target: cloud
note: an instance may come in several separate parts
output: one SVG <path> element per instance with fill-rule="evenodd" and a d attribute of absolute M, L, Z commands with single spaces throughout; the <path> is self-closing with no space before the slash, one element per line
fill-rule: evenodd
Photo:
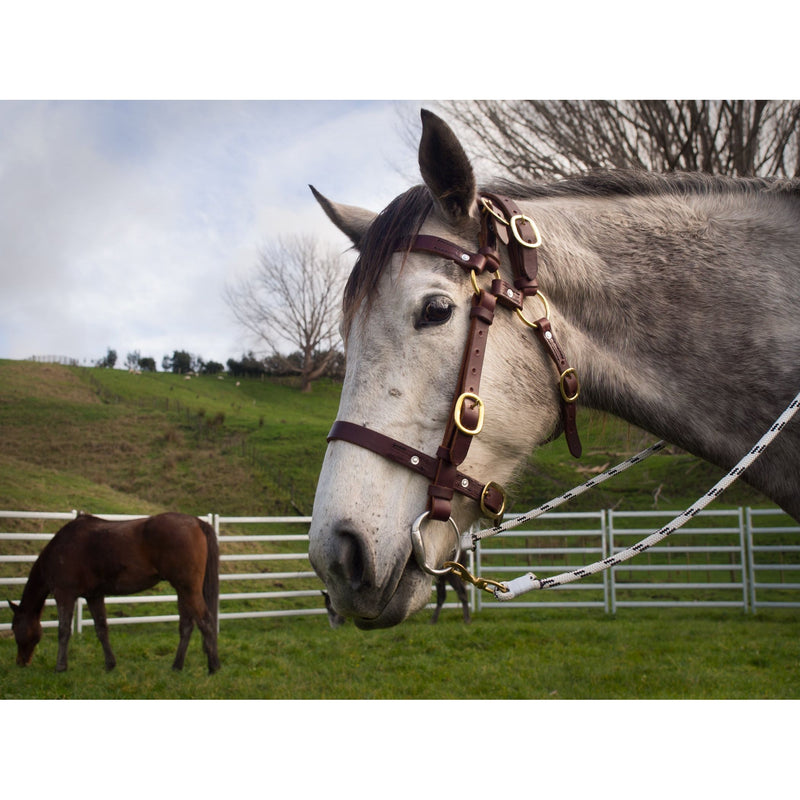
<path fill-rule="evenodd" d="M 321 213 L 306 185 L 311 182 L 331 198 L 379 210 L 411 181 L 416 156 L 400 139 L 398 111 L 394 103 L 318 101 L 280 102 L 0 102 L 0 357 L 23 358 L 33 355 L 65 355 L 81 360 L 98 358 L 111 346 L 123 357 L 134 348 L 157 359 L 179 348 L 221 361 L 239 354 L 246 343 L 221 298 L 225 283 L 250 268 L 263 242 L 282 234 L 310 233 L 344 251 L 348 243 Z"/>

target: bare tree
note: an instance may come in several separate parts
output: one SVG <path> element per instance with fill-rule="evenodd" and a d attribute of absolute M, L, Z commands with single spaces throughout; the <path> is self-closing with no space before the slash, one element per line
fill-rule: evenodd
<path fill-rule="evenodd" d="M 800 116 L 800 102 L 769 100 L 642 100 L 506 101 L 478 100 L 441 102 L 442 110 L 461 127 L 474 134 L 476 154 L 491 163 L 496 170 L 518 181 L 559 178 L 592 170 L 613 168 L 642 169 L 663 172 L 679 170 L 743 176 L 800 177 L 800 138 L 797 127 Z"/>
<path fill-rule="evenodd" d="M 331 252 L 324 252 L 312 237 L 301 236 L 281 239 L 260 249 L 256 270 L 237 285 L 226 287 L 224 298 L 240 324 L 267 346 L 273 359 L 278 359 L 287 370 L 299 374 L 303 391 L 310 391 L 312 382 L 323 375 L 336 358 L 340 341 L 338 330 L 344 275 L 340 258 Z M 300 352 L 300 359 L 286 357 L 281 351 L 287 346 Z"/>

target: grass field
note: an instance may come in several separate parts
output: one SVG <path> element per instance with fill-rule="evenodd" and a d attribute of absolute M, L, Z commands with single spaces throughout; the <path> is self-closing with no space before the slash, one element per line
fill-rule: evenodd
<path fill-rule="evenodd" d="M 790 611 L 746 615 L 732 610 L 623 610 L 615 619 L 598 610 L 483 611 L 467 628 L 451 610 L 435 628 L 427 624 L 428 611 L 393 630 L 363 633 L 350 626 L 331 632 L 324 617 L 223 621 L 220 644 L 224 668 L 217 676 L 206 676 L 197 633 L 183 674 L 173 674 L 169 668 L 177 642 L 176 625 L 113 626 L 111 633 L 120 665 L 114 673 L 104 674 L 100 649 L 91 628 L 72 639 L 70 672 L 55 675 L 56 632 L 48 628 L 31 669 L 16 669 L 11 635 L 0 634 L 0 696 L 6 698 L 446 699 L 796 698 L 800 692 L 800 615 Z M 74 508 L 110 513 L 152 513 L 167 509 L 199 513 L 258 514 L 309 513 L 328 426 L 336 415 L 339 386 L 322 382 L 307 396 L 287 383 L 154 374 L 136 376 L 120 371 L 0 361 L 0 508 L 63 510 Z M 583 413 L 580 422 L 586 456 L 575 463 L 560 440 L 536 452 L 515 488 L 515 508 L 523 511 L 573 486 L 604 465 L 645 446 L 652 438 L 612 418 Z M 570 510 L 610 507 L 631 509 L 684 508 L 717 479 L 721 472 L 681 452 L 665 452 L 569 505 Z M 725 495 L 724 505 L 766 505 L 764 499 L 742 484 Z"/>
<path fill-rule="evenodd" d="M 176 674 L 170 667 L 177 643 L 177 623 L 111 627 L 111 639 L 119 664 L 114 672 L 104 673 L 101 648 L 91 629 L 71 639 L 69 671 L 55 675 L 56 629 L 47 629 L 30 668 L 14 666 L 15 644 L 8 634 L 0 638 L 0 672 L 3 698 L 78 699 L 498 699 L 797 699 L 800 695 L 800 614 L 776 610 L 747 616 L 732 611 L 686 610 L 625 610 L 615 618 L 599 613 L 565 609 L 483 613 L 466 626 L 456 610 L 446 611 L 438 626 L 428 624 L 429 612 L 424 612 L 395 629 L 365 633 L 349 625 L 331 631 L 324 616 L 313 617 L 223 621 L 219 643 L 223 670 L 208 677 L 199 636 L 195 631 L 184 671 Z"/>

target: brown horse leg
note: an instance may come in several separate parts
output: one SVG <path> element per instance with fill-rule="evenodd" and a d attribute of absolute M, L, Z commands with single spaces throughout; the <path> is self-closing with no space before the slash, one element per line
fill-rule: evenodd
<path fill-rule="evenodd" d="M 74 606 L 76 598 L 68 596 L 56 596 L 57 607 L 58 611 L 58 651 L 56 667 L 56 672 L 62 672 L 67 670 L 67 657 L 69 640 L 70 640 Z"/>
<path fill-rule="evenodd" d="M 210 612 L 201 594 L 194 594 L 188 595 L 179 595 L 178 602 L 180 618 L 180 631 L 181 637 L 173 666 L 177 670 L 182 669 L 190 638 L 195 622 L 203 637 L 203 649 L 207 656 L 209 675 L 221 668 L 217 648 L 217 631 Z"/>
<path fill-rule="evenodd" d="M 105 660 L 105 667 L 106 671 L 110 671 L 114 669 L 116 665 L 116 660 L 110 645 L 109 638 L 108 627 L 104 599 L 101 595 L 100 597 L 86 598 L 87 604 L 94 621 L 95 631 L 103 649 Z"/>
<path fill-rule="evenodd" d="M 203 618 L 197 620 L 197 625 L 203 636 L 203 649 L 207 656 L 209 674 L 215 673 L 220 667 L 220 662 L 217 647 L 217 634 L 216 627 L 212 621 L 210 613 L 207 611 Z"/>
<path fill-rule="evenodd" d="M 466 585 L 458 578 L 453 578 L 452 583 L 461 602 L 462 606 L 464 622 L 468 624 L 471 622 L 471 613 L 468 592 Z"/>
<path fill-rule="evenodd" d="M 193 616 L 187 606 L 184 598 L 179 593 L 178 598 L 179 622 L 179 632 L 180 638 L 178 647 L 172 668 L 179 671 L 183 669 L 185 659 L 191 634 L 193 630 L 194 626 Z"/>
<path fill-rule="evenodd" d="M 431 624 L 435 624 L 438 620 L 441 611 L 446 597 L 446 580 L 444 576 L 439 576 L 436 580 L 436 586 L 437 604 L 430 622 Z"/>

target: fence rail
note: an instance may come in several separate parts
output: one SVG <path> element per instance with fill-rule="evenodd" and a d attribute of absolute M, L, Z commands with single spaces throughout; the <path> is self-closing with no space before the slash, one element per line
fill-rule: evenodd
<path fill-rule="evenodd" d="M 689 606 L 731 608 L 753 613 L 766 607 L 800 607 L 800 525 L 776 509 L 741 509 L 704 511 L 671 537 L 631 561 L 578 582 L 526 595 L 526 602 L 498 603 L 487 595 L 470 588 L 472 610 L 557 607 L 594 608 L 613 614 L 622 608 Z M 321 583 L 309 565 L 307 550 L 309 517 L 263 517 L 208 514 L 199 516 L 214 527 L 220 546 L 220 620 L 325 614 Z M 532 570 L 539 576 L 554 574 L 603 559 L 630 546 L 675 516 L 675 512 L 552 512 L 498 537 L 483 540 L 471 557 L 470 568 L 479 576 L 502 581 Z M 45 542 L 78 512 L 34 512 L 0 511 L 0 527 L 39 528 L 0 532 L 0 588 L 8 599 L 19 599 L 30 568 Z M 176 596 L 163 582 L 148 592 L 130 596 L 107 598 L 109 625 L 177 621 Z M 74 623 L 77 633 L 94 624 L 81 598 L 77 605 Z M 57 626 L 53 599 L 46 601 L 43 626 Z M 5 602 L 0 612 L 0 630 L 10 630 L 11 614 Z M 101 514 L 108 520 L 132 519 L 142 515 Z M 446 608 L 458 608 L 457 602 L 447 602 Z"/>

